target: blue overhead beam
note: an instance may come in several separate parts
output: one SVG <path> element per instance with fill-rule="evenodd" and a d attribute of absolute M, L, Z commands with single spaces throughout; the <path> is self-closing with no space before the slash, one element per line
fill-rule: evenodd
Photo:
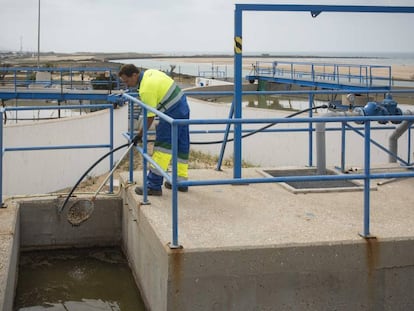
<path fill-rule="evenodd" d="M 92 92 L 84 93 L 86 92 L 80 93 L 73 93 L 49 92 L 45 91 L 39 92 L 27 92 L 1 91 L 0 89 L 0 99 L 6 100 L 15 99 L 38 100 L 56 100 L 60 101 L 71 100 L 108 100 L 108 93 L 96 93 Z"/>
<path fill-rule="evenodd" d="M 287 12 L 310 12 L 312 17 L 316 17 L 322 12 L 353 13 L 414 13 L 414 7 L 398 6 L 357 6 L 353 5 L 349 6 L 343 5 L 317 5 L 263 4 L 235 4 L 234 27 L 234 114 L 234 118 L 242 118 L 242 23 L 243 11 L 254 11 L 258 12 L 262 11 Z M 233 172 L 234 178 L 241 178 L 242 156 L 242 129 L 241 125 L 234 125 L 234 167 Z"/>
<path fill-rule="evenodd" d="M 376 13 L 414 13 L 414 7 L 398 6 L 362 6 L 330 5 L 289 5 L 281 4 L 283 5 L 273 4 L 236 4 L 236 10 L 245 11 L 279 11 L 302 12 L 333 12 Z"/>

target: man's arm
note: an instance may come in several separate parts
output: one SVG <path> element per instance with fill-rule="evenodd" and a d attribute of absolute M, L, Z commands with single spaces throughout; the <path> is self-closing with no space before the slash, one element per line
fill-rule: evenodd
<path fill-rule="evenodd" d="M 150 116 L 152 117 L 147 117 L 147 128 L 148 130 L 151 126 L 153 122 L 154 118 L 154 116 Z M 143 128 L 141 128 L 138 133 L 137 136 L 140 136 L 138 137 L 142 138 L 143 132 Z"/>

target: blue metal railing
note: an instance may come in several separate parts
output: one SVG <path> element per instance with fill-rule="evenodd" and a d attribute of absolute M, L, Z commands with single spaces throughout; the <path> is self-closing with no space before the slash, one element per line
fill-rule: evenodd
<path fill-rule="evenodd" d="M 300 62 L 275 61 L 270 62 L 257 61 L 251 72 L 246 78 L 248 80 L 264 79 L 268 80 L 283 81 L 286 83 L 292 83 L 310 85 L 325 84 L 328 86 L 336 88 L 351 88 L 349 86 L 363 88 L 391 88 L 392 81 L 391 66 L 369 65 L 344 64 L 330 63 Z"/>
<path fill-rule="evenodd" d="M 371 174 L 370 147 L 372 143 L 382 149 L 386 149 L 371 139 L 371 132 L 373 129 L 370 122 L 379 121 L 383 122 L 388 121 L 398 122 L 401 121 L 407 121 L 414 122 L 414 116 L 410 116 L 350 117 L 327 117 L 287 118 L 234 119 L 230 117 L 229 119 L 174 120 L 162 113 L 146 105 L 128 94 L 122 96 L 131 103 L 130 108 L 134 105 L 138 105 L 143 109 L 144 117 L 149 110 L 154 113 L 171 125 L 172 141 L 172 166 L 171 175 L 163 171 L 159 166 L 147 153 L 146 146 L 147 142 L 146 138 L 147 134 L 146 125 L 143 125 L 144 132 L 143 137 L 144 141 L 142 147 L 137 146 L 137 149 L 143 157 L 143 187 L 144 189 L 143 200 L 144 205 L 148 203 L 146 179 L 147 164 L 148 162 L 159 170 L 162 174 L 172 185 L 172 240 L 169 247 L 176 248 L 180 247 L 178 239 L 178 196 L 177 192 L 179 186 L 198 186 L 232 184 L 259 183 L 266 183 L 300 181 L 346 180 L 364 180 L 364 199 L 365 209 L 369 211 L 369 183 L 371 179 L 386 178 L 414 177 L 414 172 L 402 173 L 391 173 Z M 325 122 L 329 123 L 338 122 L 346 126 L 350 122 L 364 123 L 362 135 L 360 130 L 349 126 L 351 130 L 358 131 L 364 140 L 364 159 L 365 166 L 363 174 L 327 175 L 299 176 L 295 176 L 256 178 L 243 178 L 235 177 L 231 179 L 219 180 L 196 180 L 178 181 L 177 176 L 177 143 L 178 139 L 177 130 L 178 126 L 183 125 L 212 125 L 210 124 L 223 125 L 264 124 L 275 123 L 279 124 L 302 123 L 310 124 L 310 138 L 312 135 L 313 129 L 311 124 L 320 122 Z M 363 236 L 369 236 L 369 220 L 367 217 L 364 222 L 364 227 Z M 132 163 L 133 159 L 131 154 L 131 161 L 129 178 L 131 183 L 133 182 L 133 168 Z M 334 91 L 307 91 L 312 99 L 315 93 L 330 93 Z M 125 136 L 129 139 L 134 136 L 132 127 L 130 127 L 130 133 Z M 198 92 L 187 92 L 187 95 L 199 95 Z M 278 92 L 251 92 L 254 93 L 280 93 Z M 409 92 L 414 93 L 413 89 L 399 92 Z M 412 164 L 408 161 L 405 161 L 399 158 L 405 164 Z M 343 130 L 345 126 L 342 127 L 334 130 Z M 310 142 L 310 155 L 312 152 L 312 147 Z M 285 130 L 295 132 L 296 129 Z M 210 92 L 215 94 L 224 92 Z M 200 93 L 205 95 L 205 91 Z M 287 92 L 291 94 L 296 92 Z M 408 141 L 409 146 L 412 143 Z"/>
<path fill-rule="evenodd" d="M 172 138 L 172 173 L 163 172 L 147 153 L 147 126 L 145 116 L 143 120 L 143 127 L 144 131 L 142 147 L 137 146 L 137 150 L 143 155 L 143 180 L 144 192 L 143 199 L 144 203 L 148 203 L 146 183 L 146 174 L 148 162 L 155 166 L 172 185 L 172 240 L 170 244 L 171 249 L 180 247 L 178 237 L 178 186 L 193 186 L 256 183 L 266 183 L 298 181 L 340 180 L 355 179 L 364 180 L 364 225 L 362 235 L 367 238 L 370 234 L 370 192 L 369 185 L 371 179 L 386 178 L 414 177 L 414 172 L 404 173 L 371 173 L 371 154 L 370 147 L 372 142 L 371 135 L 373 128 L 371 123 L 378 121 L 405 121 L 414 122 L 414 116 L 351 117 L 316 118 L 311 115 L 306 118 L 297 118 L 293 119 L 285 118 L 242 119 L 242 60 L 242 11 L 301 11 L 310 12 L 314 18 L 322 12 L 343 12 L 414 13 L 414 7 L 389 7 L 367 6 L 334 6 L 312 5 L 259 5 L 237 4 L 235 12 L 235 47 L 234 64 L 235 76 L 234 99 L 229 118 L 225 119 L 199 120 L 175 120 L 160 112 L 143 104 L 143 103 L 127 94 L 121 96 L 133 103 L 142 107 L 144 117 L 149 110 L 171 124 Z M 348 122 L 364 123 L 362 135 L 364 140 L 364 170 L 362 174 L 298 176 L 263 178 L 242 178 L 241 172 L 242 164 L 242 124 L 261 124 L 278 123 L 282 124 L 299 123 L 309 124 L 310 145 L 312 145 L 311 134 L 313 130 L 312 123 L 323 122 L 329 123 L 336 122 L 342 123 L 342 128 L 346 128 Z M 233 178 L 220 180 L 198 180 L 178 181 L 177 176 L 177 146 L 178 136 L 177 126 L 186 124 L 191 125 L 214 124 L 227 125 L 226 133 L 228 133 L 231 124 L 234 129 L 234 163 Z M 313 103 L 313 97 L 317 92 L 304 91 L 309 94 L 309 102 Z M 130 132 L 126 137 L 130 140 L 133 136 L 133 127 L 130 125 Z M 134 166 L 130 165 L 130 182 L 133 177 L 132 170 Z M 361 89 L 359 93 L 366 93 L 366 89 Z"/>
<path fill-rule="evenodd" d="M 0 75 L 5 75 L 3 79 L 0 82 L 0 86 L 13 88 L 15 92 L 19 88 L 27 88 L 30 86 L 40 86 L 47 87 L 58 86 L 73 89 L 86 89 L 94 87 L 98 89 L 116 90 L 124 86 L 120 80 L 115 69 L 103 67 L 63 67 L 59 68 L 49 67 L 0 67 Z M 36 80 L 34 76 L 37 72 L 47 72 L 51 73 L 50 80 Z M 84 77 L 88 75 L 94 77 L 92 80 L 85 80 Z M 75 75 L 80 75 L 79 79 L 74 79 Z"/>
<path fill-rule="evenodd" d="M 97 105 L 71 105 L 65 106 L 65 109 L 78 109 L 87 107 L 90 108 L 94 108 L 109 109 L 109 143 L 105 144 L 95 144 L 73 145 L 58 145 L 36 146 L 30 146 L 10 147 L 4 146 L 3 137 L 4 127 L 3 122 L 5 113 L 8 111 L 16 111 L 39 110 L 53 110 L 62 109 L 62 106 L 44 106 L 22 107 L 4 107 L 0 108 L 0 148 L 1 152 L 0 167 L 0 204 L 3 205 L 3 157 L 5 152 L 25 151 L 46 150 L 78 149 L 103 148 L 107 148 L 112 151 L 114 146 L 113 120 L 114 116 L 113 111 L 115 107 L 111 104 L 99 104 Z M 113 155 L 111 154 L 109 158 L 110 166 L 111 171 L 113 164 Z M 113 179 L 111 176 L 110 183 L 110 187 L 109 191 L 113 193 Z"/>
<path fill-rule="evenodd" d="M 224 180 L 206 180 L 177 181 L 177 142 L 178 138 L 177 129 L 178 125 L 204 125 L 217 124 L 226 125 L 226 129 L 216 133 L 225 133 L 225 141 L 230 131 L 230 126 L 236 127 L 245 124 L 263 124 L 276 123 L 280 124 L 301 123 L 309 124 L 308 128 L 300 129 L 281 129 L 277 131 L 290 132 L 309 131 L 309 163 L 312 167 L 312 142 L 313 124 L 319 122 L 338 122 L 344 125 L 340 128 L 333 128 L 328 130 L 349 130 L 358 131 L 365 141 L 365 145 L 373 143 L 378 146 L 371 138 L 370 132 L 378 128 L 370 126 L 372 121 L 400 121 L 405 120 L 414 121 L 414 116 L 359 117 L 314 118 L 309 109 L 309 117 L 292 119 L 284 118 L 240 119 L 234 119 L 234 105 L 233 104 L 227 119 L 199 120 L 175 120 L 160 112 L 144 104 L 135 98 L 136 94 L 123 94 L 122 98 L 131 102 L 130 109 L 130 115 L 134 115 L 134 105 L 140 106 L 145 116 L 149 110 L 171 124 L 173 145 L 172 170 L 171 174 L 162 171 L 158 164 L 152 160 L 147 151 L 147 133 L 146 118 L 143 118 L 144 126 L 143 145 L 136 148 L 143 155 L 143 177 L 144 193 L 143 200 L 144 204 L 148 203 L 146 184 L 146 173 L 148 163 L 159 169 L 163 175 L 172 185 L 172 241 L 169 245 L 173 248 L 179 247 L 178 236 L 178 196 L 177 191 L 179 186 L 194 186 L 209 185 L 278 182 L 356 179 L 364 180 L 368 184 L 370 179 L 384 178 L 412 177 L 411 173 L 396 173 L 370 174 L 370 167 L 362 174 L 303 176 L 248 179 L 236 177 Z M 4 152 L 19 151 L 64 149 L 75 148 L 113 148 L 113 139 L 109 144 L 91 145 L 18 147 L 4 147 L 0 140 L 0 146 Z M 313 106 L 313 99 L 316 94 L 331 94 L 346 93 L 346 91 L 294 91 L 244 92 L 240 95 L 256 94 L 261 95 L 272 94 L 280 95 L 309 94 L 309 107 Z M 0 115 L 2 119 L 5 111 L 11 110 L 52 109 L 58 109 L 62 106 L 40 107 L 7 107 L 2 109 Z M 233 94 L 233 92 L 186 92 L 187 95 L 226 95 Z M 129 180 L 133 182 L 133 153 L 130 153 L 130 169 Z M 130 118 L 130 132 L 123 135 L 128 139 L 133 138 L 133 118 Z M 366 122 L 363 127 L 355 128 L 349 125 L 349 122 Z M 364 222 L 364 236 L 369 235 L 369 220 Z M 112 114 L 113 104 L 109 105 L 90 105 L 111 109 L 111 120 L 113 118 Z M 414 93 L 414 90 L 395 90 L 394 93 Z M 369 195 L 364 191 L 365 201 L 369 210 Z M 365 158 L 370 156 L 369 146 L 365 146 Z M 409 159 L 405 161 L 401 158 L 397 159 L 405 164 L 411 164 Z M 64 107 L 71 109 L 80 109 L 78 105 Z M 411 140 L 408 139 L 408 150 L 411 150 Z M 382 127 L 377 129 L 390 129 L 395 127 Z M 369 158 L 366 158 L 365 164 L 370 164 Z M 2 137 L 3 126 L 0 126 L 1 136 Z M 113 125 L 111 121 L 111 138 Z M 3 184 L 0 178 L 0 189 Z M 378 91 L 371 91 L 368 93 L 375 93 Z M 346 159 L 343 158 L 342 167 Z M 381 149 L 387 149 L 381 146 Z M 112 158 L 110 161 L 112 166 Z"/>

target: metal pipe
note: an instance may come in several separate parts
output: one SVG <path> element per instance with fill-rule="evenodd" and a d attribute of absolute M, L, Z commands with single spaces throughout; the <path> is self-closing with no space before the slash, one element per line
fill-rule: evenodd
<path fill-rule="evenodd" d="M 316 152 L 317 160 L 316 158 L 317 166 L 317 175 L 326 175 L 326 145 L 325 132 L 326 134 L 325 126 L 325 122 L 318 122 L 315 127 L 316 139 Z M 321 117 L 343 117 L 350 116 L 348 117 L 357 116 L 362 116 L 358 113 L 353 111 L 343 111 L 339 112 L 328 112 Z"/>
<path fill-rule="evenodd" d="M 405 132 L 406 132 L 413 122 L 411 121 L 403 121 L 394 131 L 390 136 L 389 139 L 389 149 L 391 153 L 390 152 L 389 159 L 389 163 L 393 163 L 397 162 L 397 158 L 392 154 L 398 155 L 398 140 L 401 135 Z M 414 114 L 411 110 L 407 110 L 402 113 L 405 115 L 412 115 Z"/>
<path fill-rule="evenodd" d="M 317 170 L 317 174 L 320 175 L 326 175 L 326 151 L 325 130 L 325 123 L 317 123 L 315 129 L 317 130 L 315 131 L 316 137 L 316 154 Z"/>

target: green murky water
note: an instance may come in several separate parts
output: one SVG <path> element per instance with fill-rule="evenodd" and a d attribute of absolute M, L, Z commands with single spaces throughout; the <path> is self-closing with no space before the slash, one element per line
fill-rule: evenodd
<path fill-rule="evenodd" d="M 20 256 L 18 283 L 14 305 L 14 310 L 23 311 L 39 311 L 43 310 L 52 311 L 73 311 L 106 310 L 111 311 L 126 310 L 146 311 L 126 259 L 119 248 L 100 248 L 98 249 L 90 249 L 47 251 L 23 252 Z"/>

